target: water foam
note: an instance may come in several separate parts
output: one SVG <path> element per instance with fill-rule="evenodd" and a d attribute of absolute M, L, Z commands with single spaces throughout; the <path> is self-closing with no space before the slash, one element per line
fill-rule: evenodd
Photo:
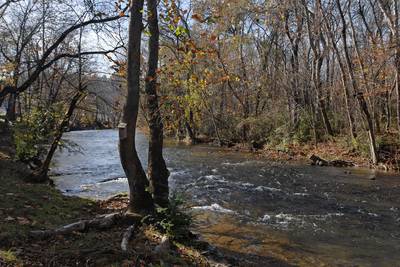
<path fill-rule="evenodd" d="M 225 208 L 216 203 L 213 204 L 208 206 L 196 206 L 191 208 L 194 210 L 206 210 L 221 213 L 232 214 L 236 214 L 236 212 L 232 210 L 228 209 Z"/>

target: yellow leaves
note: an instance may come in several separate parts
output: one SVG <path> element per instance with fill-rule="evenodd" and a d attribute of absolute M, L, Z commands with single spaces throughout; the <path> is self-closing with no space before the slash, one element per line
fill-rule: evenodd
<path fill-rule="evenodd" d="M 180 21 L 180 17 L 179 16 L 175 16 L 173 19 L 173 23 L 176 24 L 178 24 Z"/>

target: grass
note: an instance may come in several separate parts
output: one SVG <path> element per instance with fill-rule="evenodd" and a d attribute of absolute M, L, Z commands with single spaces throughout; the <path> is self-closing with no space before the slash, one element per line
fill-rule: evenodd
<path fill-rule="evenodd" d="M 0 266 L 1 264 L 10 265 L 17 265 L 15 266 L 21 265 L 20 261 L 17 258 L 13 252 L 9 250 L 7 251 L 0 250 Z"/>
<path fill-rule="evenodd" d="M 32 184 L 25 183 L 22 178 L 26 175 L 26 166 L 9 160 L 4 160 L 0 162 L 0 181 L 2 185 L 0 188 L 0 213 L 4 219 L 0 225 L 0 244 L 2 244 L 11 236 L 19 235 L 22 238 L 26 237 L 29 231 L 40 228 L 49 228 L 65 224 L 66 222 L 75 220 L 83 215 L 88 211 L 87 216 L 92 215 L 95 210 L 96 203 L 92 201 L 84 199 L 67 197 L 62 195 L 59 191 L 46 185 Z"/>

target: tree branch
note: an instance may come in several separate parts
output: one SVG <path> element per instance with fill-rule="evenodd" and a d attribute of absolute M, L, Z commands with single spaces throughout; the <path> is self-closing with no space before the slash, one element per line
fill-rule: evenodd
<path fill-rule="evenodd" d="M 38 78 L 42 71 L 48 68 L 59 59 L 70 56 L 71 55 L 65 54 L 62 56 L 57 56 L 52 60 L 50 62 L 46 63 L 49 57 L 68 36 L 73 32 L 78 29 L 89 25 L 98 24 L 114 21 L 119 19 L 122 17 L 120 15 L 99 19 L 94 18 L 90 20 L 72 26 L 63 32 L 59 37 L 44 53 L 42 57 L 38 62 L 36 68 L 33 73 L 29 76 L 27 80 L 22 83 L 21 85 L 16 88 L 12 88 L 4 89 L 0 92 L 0 98 L 4 97 L 10 93 L 20 93 L 24 91 Z M 85 52 L 88 56 L 89 52 Z M 124 11 L 127 10 L 127 6 Z"/>

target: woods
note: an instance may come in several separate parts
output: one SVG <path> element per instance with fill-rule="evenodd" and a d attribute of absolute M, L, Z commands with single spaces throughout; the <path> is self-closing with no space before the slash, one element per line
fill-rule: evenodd
<path fill-rule="evenodd" d="M 150 3 L 143 3 L 148 14 L 144 14 L 143 34 L 135 38 L 149 42 L 149 46 L 137 47 L 135 65 L 143 55 L 143 64 L 136 66 L 136 86 L 143 87 L 143 97 L 138 104 L 139 127 L 150 128 L 151 143 L 157 148 L 151 149 L 149 173 L 150 183 L 156 183 L 152 173 L 165 182 L 168 173 L 161 157 L 162 133 L 195 143 L 204 140 L 213 140 L 220 145 L 248 144 L 255 148 L 289 150 L 294 146 L 328 144 L 339 149 L 346 148 L 354 155 L 368 158 L 373 165 L 380 163 L 397 166 L 398 133 L 400 122 L 398 23 L 398 4 L 393 1 L 286 1 L 282 2 L 237 0 L 226 3 L 222 1 L 164 1 L 155 6 Z M 122 27 L 127 27 L 128 5 L 122 1 L 114 5 L 89 1 L 84 3 L 79 11 L 67 3 L 60 4 L 48 0 L 44 1 L 6 1 L 1 8 L 3 42 L 1 46 L 2 86 L 0 99 L 7 112 L 7 121 L 23 121 L 33 112 L 44 113 L 53 110 L 60 114 L 66 113 L 69 101 L 68 96 L 75 90 L 86 91 L 86 95 L 71 118 L 71 127 L 116 127 L 124 112 L 123 106 L 126 89 L 125 77 L 130 74 L 128 46 L 132 44 Z M 72 15 L 70 20 L 56 20 L 67 14 Z M 92 37 L 98 40 L 96 44 L 87 40 Z M 36 153 L 35 158 L 45 157 Z"/>
<path fill-rule="evenodd" d="M 162 79 L 166 84 L 162 90 L 165 96 L 164 113 L 175 112 L 166 117 L 167 129 L 180 136 L 185 130 L 188 137 L 204 134 L 228 142 L 260 142 L 272 146 L 289 146 L 293 144 L 312 142 L 316 145 L 333 140 L 368 156 L 373 164 L 389 160 L 381 148 L 386 145 L 397 145 L 398 120 L 397 63 L 396 31 L 399 27 L 397 11 L 398 3 L 394 1 L 278 1 L 256 2 L 251 1 L 209 2 L 173 2 L 171 11 L 175 27 L 171 30 L 166 28 L 162 51 Z"/>
<path fill-rule="evenodd" d="M 396 176 L 400 168 L 400 2 L 396 0 L 122 0 L 114 1 L 0 0 L 0 184 L 0 265 L 11 266 L 159 266 L 271 266 L 354 265 L 369 263 L 379 267 L 379 261 L 398 262 L 398 208 L 399 185 Z M 376 170 L 394 171 L 393 176 Z"/>

